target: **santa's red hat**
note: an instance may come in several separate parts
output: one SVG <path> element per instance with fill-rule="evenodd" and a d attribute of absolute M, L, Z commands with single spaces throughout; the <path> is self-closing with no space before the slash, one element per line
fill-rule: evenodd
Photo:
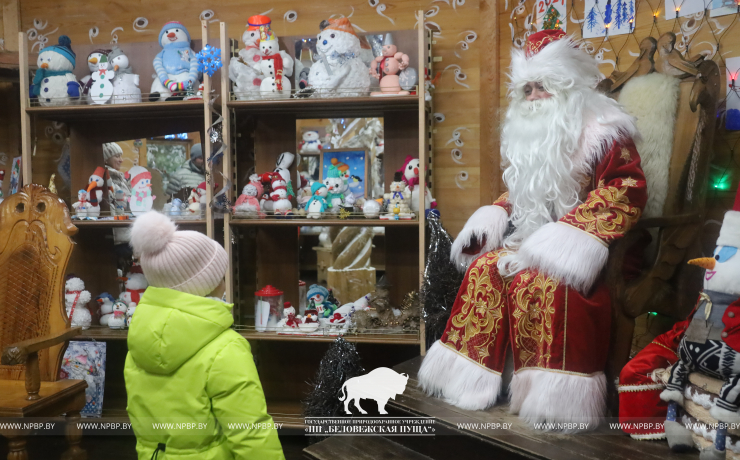
<path fill-rule="evenodd" d="M 717 246 L 723 246 L 740 247 L 740 185 L 737 191 L 733 209 L 726 213 L 721 227 L 719 237 L 717 241 Z"/>

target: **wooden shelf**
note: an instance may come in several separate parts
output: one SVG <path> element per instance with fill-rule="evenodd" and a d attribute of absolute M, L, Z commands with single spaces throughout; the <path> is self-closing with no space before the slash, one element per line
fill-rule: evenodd
<path fill-rule="evenodd" d="M 245 101 L 233 100 L 228 102 L 226 106 L 240 113 L 270 114 L 281 113 L 288 113 L 301 117 L 309 116 L 313 118 L 322 118 L 336 116 L 348 117 L 381 116 L 386 112 L 399 111 L 419 111 L 420 99 L 418 95 L 410 95 L 408 96 L 368 97 L 324 98 L 296 98 L 277 100 L 253 100 Z"/>
<path fill-rule="evenodd" d="M 358 334 L 348 334 L 343 336 L 348 342 L 361 343 L 386 344 L 399 345 L 419 345 L 420 341 L 418 333 L 399 333 L 395 334 L 391 333 L 380 334 L 366 333 L 360 333 Z M 276 341 L 287 342 L 334 342 L 339 336 L 328 336 L 330 335 L 318 336 L 284 335 L 275 332 L 258 332 L 254 330 L 238 330 L 239 333 L 248 340 Z"/>
<path fill-rule="evenodd" d="M 81 335 L 74 338 L 74 340 L 86 339 L 103 340 L 127 340 L 127 329 L 113 330 L 106 326 L 91 326 L 88 330 L 83 330 Z"/>
<path fill-rule="evenodd" d="M 127 220 L 72 220 L 72 223 L 79 228 L 103 228 L 126 227 L 135 222 L 135 219 L 131 219 Z M 207 221 L 205 220 L 200 219 L 196 220 L 173 220 L 178 226 L 197 225 L 206 225 Z"/>
<path fill-rule="evenodd" d="M 418 219 L 406 220 L 391 220 L 369 219 L 311 219 L 299 217 L 294 219 L 233 219 L 230 221 L 232 226 L 295 226 L 293 227 L 314 226 L 320 227 L 327 226 L 355 226 L 370 227 L 393 226 L 418 227 L 419 223 Z"/>
<path fill-rule="evenodd" d="M 267 413 L 272 416 L 274 423 L 282 424 L 281 429 L 288 429 L 292 428 L 297 429 L 301 429 L 305 428 L 303 413 L 303 409 L 301 405 L 300 401 L 286 400 L 267 400 Z"/>
<path fill-rule="evenodd" d="M 118 122 L 133 119 L 137 120 L 148 119 L 177 118 L 197 118 L 202 119 L 204 115 L 204 103 L 201 99 L 191 101 L 146 102 L 131 104 L 87 105 L 77 105 L 46 107 L 40 106 L 28 106 L 25 111 L 30 115 L 49 120 L 68 123 L 78 121 L 99 121 L 103 119 L 110 119 Z"/>

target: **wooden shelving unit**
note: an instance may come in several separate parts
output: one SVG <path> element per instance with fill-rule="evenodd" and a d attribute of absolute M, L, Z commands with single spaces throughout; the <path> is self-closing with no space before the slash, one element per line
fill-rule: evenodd
<path fill-rule="evenodd" d="M 308 219 L 304 218 L 284 219 L 232 219 L 229 224 L 235 227 L 259 227 L 266 226 L 299 227 L 350 226 L 373 227 L 418 227 L 419 223 L 418 219 L 408 220 L 390 220 L 368 219 L 348 219 L 344 220 L 338 219 Z"/>

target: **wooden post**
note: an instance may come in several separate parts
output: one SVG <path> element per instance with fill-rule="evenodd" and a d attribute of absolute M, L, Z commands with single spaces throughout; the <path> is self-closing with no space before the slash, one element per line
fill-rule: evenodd
<path fill-rule="evenodd" d="M 495 0 L 481 0 L 480 7 L 481 29 L 481 35 L 480 98 L 481 102 L 480 125 L 480 205 L 490 205 L 501 193 L 500 151 L 499 134 L 500 80 L 498 5 Z"/>
<path fill-rule="evenodd" d="M 418 72 L 419 78 L 417 95 L 418 99 L 418 133 L 419 155 L 419 188 L 419 248 L 419 289 L 422 285 L 425 265 L 425 204 L 426 170 L 428 158 L 428 148 L 426 119 L 425 84 L 425 70 L 430 52 L 429 47 L 431 43 L 427 38 L 427 33 L 423 23 L 418 28 L 418 45 L 419 49 L 418 58 Z M 419 324 L 420 354 L 424 356 L 426 351 L 425 342 L 425 324 L 422 317 Z M 417 14 L 419 18 L 424 18 L 424 11 L 420 10 Z"/>
<path fill-rule="evenodd" d="M 31 118 L 26 110 L 29 105 L 29 84 L 28 41 L 24 32 L 18 32 L 19 56 L 20 91 L 21 125 L 21 142 L 22 148 L 21 152 L 22 160 L 22 183 L 23 185 L 32 183 L 33 178 L 32 173 L 32 151 Z"/>
<path fill-rule="evenodd" d="M 204 125 L 205 127 L 203 139 L 203 150 L 204 166 L 206 174 L 206 214 L 207 236 L 214 239 L 214 218 L 211 204 L 214 193 L 214 179 L 211 166 L 208 161 L 211 156 L 211 145 L 209 135 L 209 129 L 212 123 L 212 114 L 210 102 L 211 100 L 211 78 L 204 72 L 203 77 L 204 88 L 203 93 L 204 115 Z M 201 20 L 202 32 L 202 49 L 204 49 L 208 43 L 208 20 Z"/>
<path fill-rule="evenodd" d="M 1 17 L 3 33 L 1 38 L 4 38 L 4 49 L 9 52 L 20 51 L 20 43 L 27 43 L 27 38 L 25 33 L 20 32 L 20 0 L 5 0 L 2 4 L 2 12 Z"/>
<path fill-rule="evenodd" d="M 226 149 L 223 156 L 223 171 L 226 178 L 233 181 L 236 187 L 236 179 L 234 176 L 233 167 L 234 161 L 232 151 L 232 137 L 230 133 L 231 125 L 230 119 L 231 113 L 227 105 L 230 95 L 229 63 L 231 56 L 231 49 L 230 42 L 227 31 L 227 24 L 224 22 L 220 22 L 220 42 L 222 67 L 220 71 L 221 73 L 221 88 L 222 138 L 227 145 Z M 227 253 L 228 258 L 228 262 L 225 280 L 226 301 L 232 304 L 234 291 L 233 266 L 233 257 L 232 232 L 230 224 L 231 214 L 224 214 L 224 247 Z M 227 199 L 231 202 L 234 196 L 234 186 L 226 192 Z"/>

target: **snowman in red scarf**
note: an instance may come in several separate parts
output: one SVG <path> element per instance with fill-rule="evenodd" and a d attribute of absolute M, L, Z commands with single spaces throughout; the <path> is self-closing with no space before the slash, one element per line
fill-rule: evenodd
<path fill-rule="evenodd" d="M 407 155 L 403 168 L 399 171 L 403 172 L 403 180 L 412 192 L 411 201 L 411 209 L 415 212 L 419 212 L 419 196 L 421 188 L 418 186 L 420 182 L 419 172 L 420 160 Z M 426 184 L 424 187 L 425 193 L 424 202 L 425 210 L 436 208 L 437 204 Z"/>
<path fill-rule="evenodd" d="M 91 299 L 91 295 L 89 291 L 85 290 L 85 284 L 80 278 L 72 276 L 68 278 L 65 284 L 65 302 L 66 314 L 70 322 L 72 327 L 81 327 L 85 330 L 90 328 L 92 317 L 90 312 L 86 306 Z"/>
<path fill-rule="evenodd" d="M 133 264 L 127 276 L 119 279 L 124 282 L 125 290 L 120 294 L 119 299 L 125 303 L 128 308 L 132 304 L 137 305 L 139 302 L 141 297 L 148 286 L 148 283 L 143 273 L 141 266 Z"/>
<path fill-rule="evenodd" d="M 270 28 L 261 28 L 260 49 L 263 55 L 260 68 L 264 76 L 260 86 L 260 91 L 264 99 L 283 98 L 289 98 L 291 93 L 291 84 L 288 78 L 292 75 L 293 61 L 291 57 L 285 52 L 279 50 L 279 45 L 278 38 Z"/>

